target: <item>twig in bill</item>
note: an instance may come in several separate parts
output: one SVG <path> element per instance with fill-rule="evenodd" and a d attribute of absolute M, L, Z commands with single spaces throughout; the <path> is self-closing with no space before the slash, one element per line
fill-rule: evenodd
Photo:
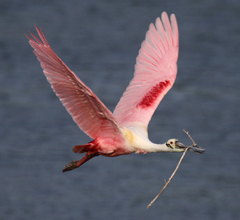
<path fill-rule="evenodd" d="M 151 201 L 147 207 L 147 208 L 151 207 L 151 206 L 158 198 L 166 188 L 169 184 L 173 178 L 179 167 L 186 153 L 189 149 L 191 147 L 187 147 L 184 151 L 174 171 L 167 182 L 166 181 L 165 179 L 164 182 L 165 180 L 165 185 L 164 186 L 157 196 Z M 189 134 L 189 132 L 187 132 L 184 128 L 183 130 L 187 135 L 193 143 L 194 146 L 198 146 L 196 144 Z"/>
<path fill-rule="evenodd" d="M 189 148 L 190 147 L 186 148 L 179 161 L 177 166 L 176 167 L 174 171 L 167 182 L 166 182 L 164 186 L 157 196 L 151 201 L 147 207 L 147 208 L 151 207 L 151 206 L 157 199 L 162 193 L 166 188 L 171 181 L 173 177 L 178 169 L 186 153 Z"/>
<path fill-rule="evenodd" d="M 193 143 L 194 146 L 196 146 L 196 144 L 190 135 L 189 132 L 184 129 L 183 130 L 187 135 Z"/>

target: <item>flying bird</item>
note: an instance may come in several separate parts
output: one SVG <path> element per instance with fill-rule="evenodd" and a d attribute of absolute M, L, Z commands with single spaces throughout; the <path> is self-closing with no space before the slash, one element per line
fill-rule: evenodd
<path fill-rule="evenodd" d="M 149 140 L 147 128 L 150 120 L 155 110 L 166 93 L 170 90 L 174 83 L 177 72 L 177 63 L 179 47 L 179 38 L 177 21 L 174 13 L 170 17 L 170 22 L 166 12 L 163 12 L 161 18 L 157 18 L 155 24 L 151 24 L 139 51 L 136 61 L 134 76 L 126 90 L 117 105 L 113 113 L 104 105 L 101 101 L 69 68 L 54 52 L 51 48 L 42 30 L 35 27 L 40 39 L 30 32 L 32 38 L 26 35 L 34 52 L 41 64 L 44 73 L 52 88 L 74 120 L 81 130 L 94 140 L 86 144 L 73 147 L 74 153 L 86 153 L 84 157 L 78 161 L 73 161 L 66 165 L 63 172 L 75 169 L 94 157 L 100 155 L 112 157 L 134 153 L 167 152 L 182 152 L 188 147 L 191 151 L 202 154 L 205 150 L 197 146 L 186 146 L 176 139 L 171 139 L 162 144 L 155 144 Z"/>

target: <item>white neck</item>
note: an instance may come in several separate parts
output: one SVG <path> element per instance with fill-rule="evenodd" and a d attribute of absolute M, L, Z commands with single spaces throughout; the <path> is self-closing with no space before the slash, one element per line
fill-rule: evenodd
<path fill-rule="evenodd" d="M 134 148 L 137 153 L 158 152 L 174 152 L 172 149 L 166 146 L 166 143 L 162 144 L 156 144 L 151 142 L 148 138 L 147 132 L 146 129 L 142 129 L 141 127 L 137 126 L 135 127 L 129 127 L 124 129 L 124 134 L 127 141 L 128 139 L 129 145 L 133 148 Z"/>
<path fill-rule="evenodd" d="M 146 150 L 146 151 L 151 152 L 172 152 L 174 151 L 170 148 L 166 146 L 166 143 L 162 144 L 158 144 L 152 143 L 149 139 L 150 144 L 149 145 L 145 147 L 143 146 Z"/>

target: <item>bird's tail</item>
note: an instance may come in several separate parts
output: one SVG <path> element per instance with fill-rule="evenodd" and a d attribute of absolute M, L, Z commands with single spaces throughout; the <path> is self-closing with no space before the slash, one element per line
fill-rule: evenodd
<path fill-rule="evenodd" d="M 95 145 L 91 142 L 88 143 L 84 145 L 77 145 L 72 149 L 74 153 L 82 153 L 90 151 L 92 146 Z"/>

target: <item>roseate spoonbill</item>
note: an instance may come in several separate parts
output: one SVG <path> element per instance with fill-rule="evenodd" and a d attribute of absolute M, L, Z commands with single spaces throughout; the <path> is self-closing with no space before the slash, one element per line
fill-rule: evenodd
<path fill-rule="evenodd" d="M 116 107 L 113 113 L 109 110 L 89 88 L 82 82 L 52 50 L 43 32 L 36 27 L 37 32 L 41 40 L 31 33 L 33 39 L 26 35 L 40 63 L 44 73 L 52 88 L 74 120 L 81 130 L 94 140 L 84 145 L 77 145 L 72 149 L 76 153 L 87 153 L 80 161 L 73 161 L 66 165 L 63 172 L 77 168 L 92 158 L 99 155 L 110 157 L 134 153 L 165 152 L 183 152 L 187 147 L 176 139 L 171 139 L 163 144 L 156 144 L 151 142 L 148 138 L 148 124 L 156 108 L 164 96 L 170 89 L 173 85 L 177 74 L 178 44 L 179 38 L 176 17 L 172 14 L 169 21 L 167 13 L 163 12 L 161 18 L 157 18 L 155 25 L 151 24 L 143 42 L 136 61 L 134 77 L 127 88 Z M 192 146 L 188 149 L 197 153 L 203 153 L 205 150 L 197 146 Z"/>

